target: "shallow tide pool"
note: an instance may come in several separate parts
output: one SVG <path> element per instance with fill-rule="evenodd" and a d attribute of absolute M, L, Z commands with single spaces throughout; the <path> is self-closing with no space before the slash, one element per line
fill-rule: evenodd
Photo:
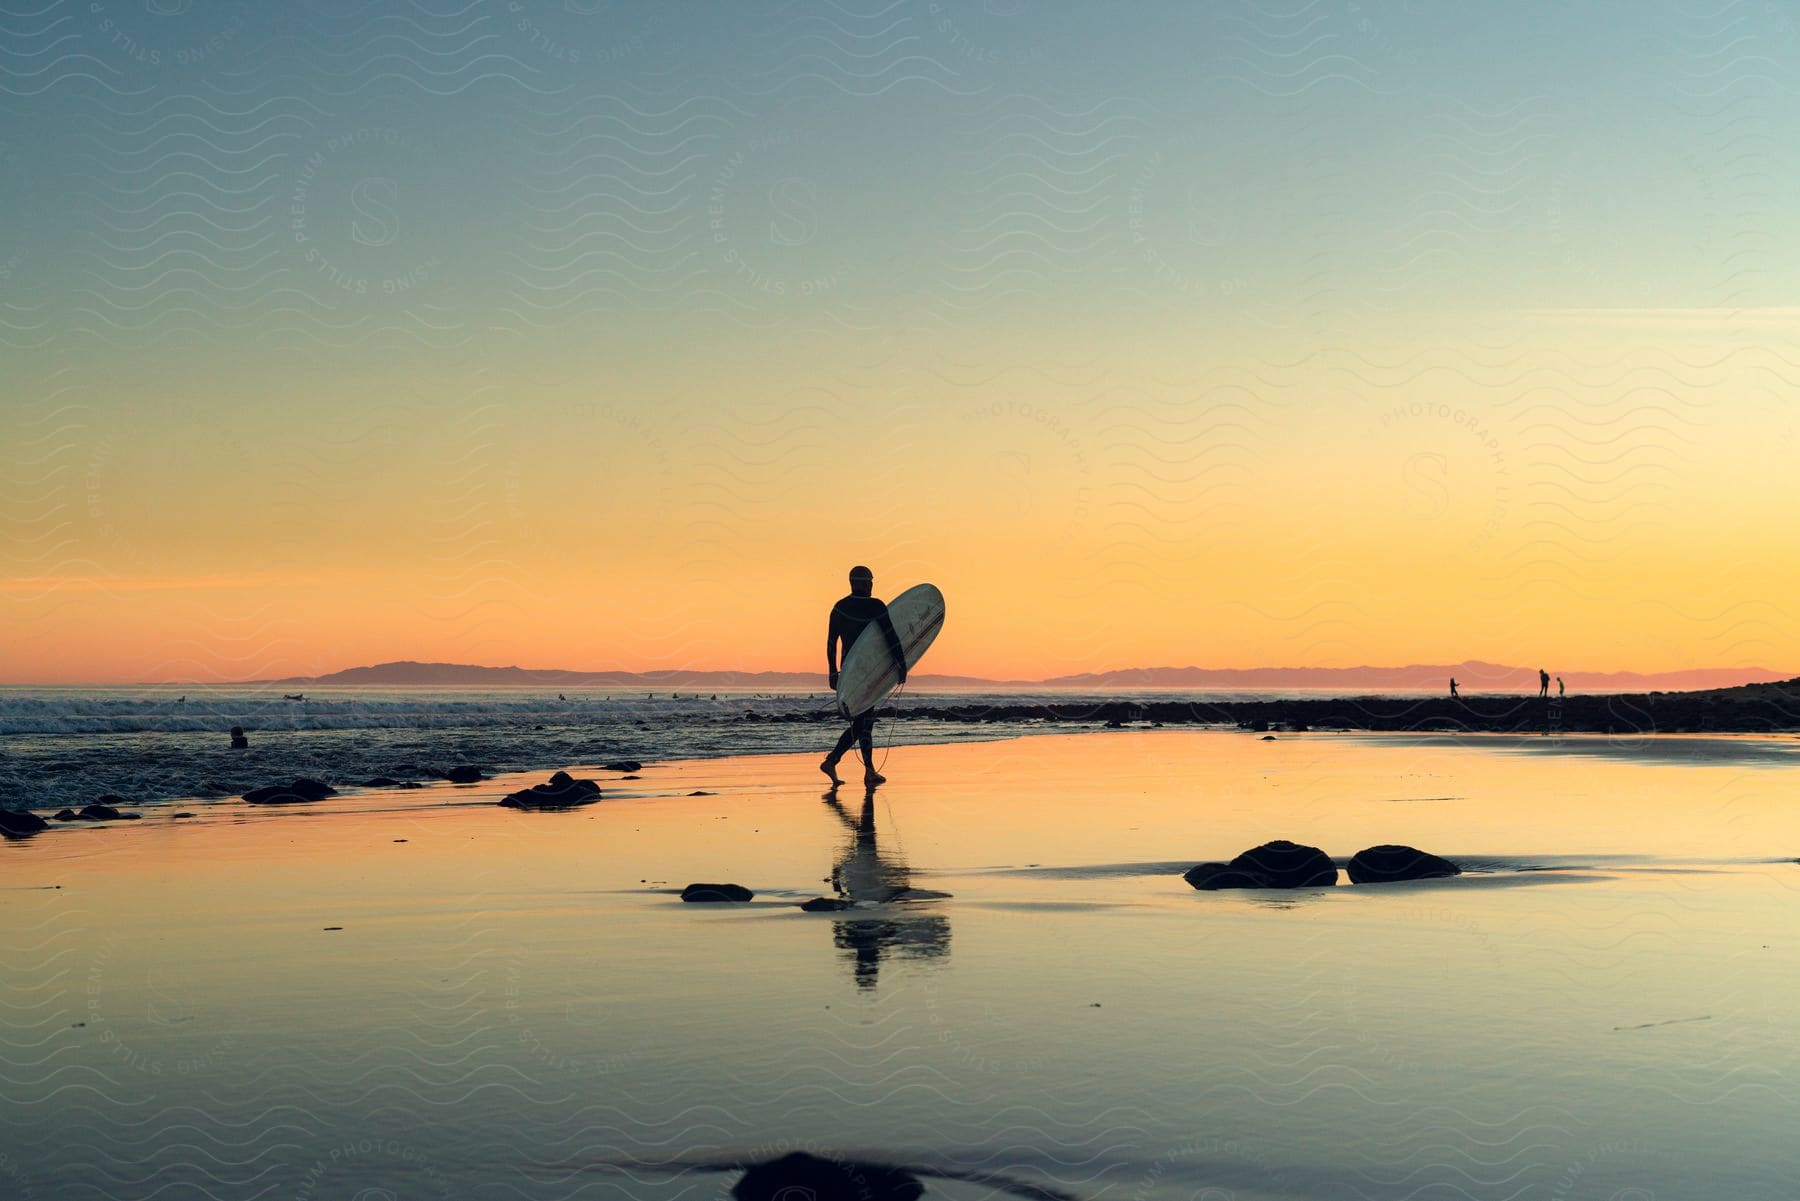
<path fill-rule="evenodd" d="M 904 1164 L 926 1175 L 927 1197 L 998 1197 L 1029 1187 L 1068 1197 L 1199 1201 L 1274 1198 L 1794 1198 L 1800 1175 L 1787 1145 L 1799 1120 L 1800 778 L 1783 743 L 1721 738 L 1686 756 L 1653 742 L 1309 735 L 1163 729 L 893 749 L 882 788 L 828 790 L 810 755 L 650 764 L 636 781 L 596 770 L 608 799 L 573 813 L 515 813 L 492 802 L 533 777 L 335 799 L 287 811 L 195 802 L 192 817 L 56 830 L 0 848 L 0 1193 L 23 1198 L 678 1198 L 722 1195 L 737 1164 L 800 1149 Z M 1282 836 L 1346 857 L 1372 843 L 1411 843 L 1471 869 L 1454 880 L 1274 893 L 1195 893 L 1179 872 Z M 734 881 L 757 891 L 749 905 L 683 905 L 674 893 L 691 881 Z M 861 903 L 844 913 L 801 913 L 798 901 L 843 893 Z"/>

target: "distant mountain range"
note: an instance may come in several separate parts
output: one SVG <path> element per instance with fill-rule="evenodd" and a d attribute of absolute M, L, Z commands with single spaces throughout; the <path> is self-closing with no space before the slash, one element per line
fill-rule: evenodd
<path fill-rule="evenodd" d="M 912 684 L 921 688 L 1068 689 L 1072 690 L 1173 689 L 1198 691 L 1294 689 L 1444 691 L 1454 676 L 1464 692 L 1536 692 L 1538 684 L 1537 669 L 1471 661 L 1453 665 L 1364 666 L 1349 668 L 1244 668 L 1154 667 L 1060 676 L 1042 680 L 997 680 L 966 676 L 923 674 L 912 676 Z M 260 681 L 278 685 L 643 687 L 751 689 L 824 688 L 824 672 L 666 670 L 647 672 L 607 671 L 599 672 L 400 661 L 347 669 L 319 676 Z M 1793 674 L 1759 668 L 1699 669 L 1659 673 L 1564 671 L 1547 666 L 1553 676 L 1560 675 L 1569 689 L 1590 693 L 1700 690 L 1788 680 Z"/>

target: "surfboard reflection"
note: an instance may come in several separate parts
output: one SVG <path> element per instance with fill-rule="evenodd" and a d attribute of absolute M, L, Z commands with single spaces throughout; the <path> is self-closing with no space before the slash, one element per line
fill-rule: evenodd
<path fill-rule="evenodd" d="M 904 912 L 905 903 L 945 897 L 944 893 L 913 887 L 910 868 L 901 855 L 883 848 L 877 832 L 874 789 L 866 790 L 859 813 L 854 814 L 841 802 L 836 787 L 824 793 L 824 802 L 850 833 L 832 869 L 831 880 L 838 896 L 853 903 L 871 903 L 885 908 L 849 911 L 833 921 L 834 946 L 847 953 L 858 988 L 875 989 L 883 959 L 940 959 L 950 952 L 949 920 L 942 915 Z"/>

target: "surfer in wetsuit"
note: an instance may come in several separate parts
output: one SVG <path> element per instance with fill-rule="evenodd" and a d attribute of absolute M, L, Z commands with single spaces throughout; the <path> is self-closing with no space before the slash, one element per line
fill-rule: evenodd
<path fill-rule="evenodd" d="M 872 595 L 873 575 L 869 568 L 857 565 L 849 571 L 850 594 L 837 601 L 831 612 L 828 626 L 827 653 L 829 686 L 835 691 L 839 682 L 838 644 L 841 639 L 845 658 L 864 629 L 873 621 L 882 629 L 897 668 L 900 684 L 907 680 L 904 650 L 883 602 Z M 820 764 L 820 770 L 836 784 L 842 782 L 836 771 L 837 765 L 853 744 L 859 744 L 865 767 L 865 784 L 877 784 L 886 780 L 876 770 L 872 751 L 875 710 L 855 715 L 832 750 Z"/>

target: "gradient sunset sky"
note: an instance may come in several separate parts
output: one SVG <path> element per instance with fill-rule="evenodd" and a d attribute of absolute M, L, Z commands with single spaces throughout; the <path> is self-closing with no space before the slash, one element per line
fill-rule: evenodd
<path fill-rule="evenodd" d="M 1800 668 L 1799 235 L 1790 216 L 1800 177 L 1799 17 L 1782 5 L 1423 4 L 1407 0 L 1102 5 L 1011 0 L 750 3 L 515 0 L 205 4 L 181 0 L 61 0 L 0 13 L 0 682 L 223 681 L 310 674 L 395 658 L 589 669 L 821 667 L 825 613 L 855 562 L 873 567 L 879 596 L 930 579 L 949 599 L 930 670 L 1021 679 L 1155 663 L 1229 666 L 1494 661 L 1575 669 Z"/>

